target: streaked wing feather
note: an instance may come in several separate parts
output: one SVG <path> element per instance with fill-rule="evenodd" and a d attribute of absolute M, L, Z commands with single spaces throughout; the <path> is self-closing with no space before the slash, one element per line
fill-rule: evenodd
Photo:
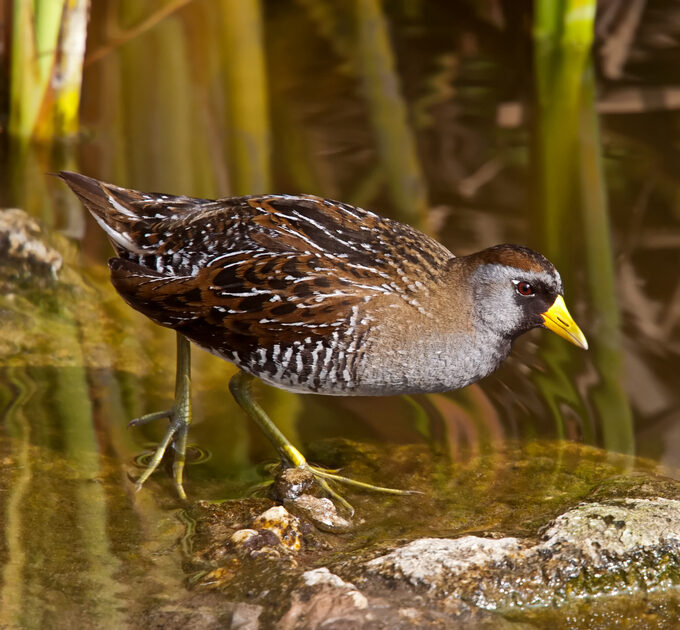
<path fill-rule="evenodd" d="M 341 330 L 355 308 L 379 298 L 402 299 L 417 308 L 417 297 L 434 285 L 452 254 L 440 244 L 408 226 L 343 203 L 312 196 L 269 195 L 212 200 L 139 192 L 101 183 L 79 175 L 63 175 L 110 236 L 120 258 L 110 260 L 113 283 L 127 302 L 159 324 L 178 329 L 203 345 L 215 345 L 218 337 L 222 347 L 266 347 Z M 426 274 L 431 282 L 420 282 Z"/>

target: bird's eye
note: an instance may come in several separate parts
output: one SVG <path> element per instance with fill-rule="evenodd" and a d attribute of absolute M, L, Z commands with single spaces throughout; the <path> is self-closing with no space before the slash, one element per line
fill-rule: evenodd
<path fill-rule="evenodd" d="M 523 296 L 531 296 L 535 294 L 534 289 L 531 284 L 525 281 L 520 281 L 515 283 L 516 285 L 516 289 L 519 294 Z"/>

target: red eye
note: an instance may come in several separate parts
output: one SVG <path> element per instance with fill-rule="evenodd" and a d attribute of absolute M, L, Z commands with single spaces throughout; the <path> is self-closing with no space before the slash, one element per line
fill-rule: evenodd
<path fill-rule="evenodd" d="M 530 296 L 535 294 L 534 290 L 531 284 L 525 281 L 521 281 L 516 283 L 516 288 L 519 294 L 523 296 Z"/>

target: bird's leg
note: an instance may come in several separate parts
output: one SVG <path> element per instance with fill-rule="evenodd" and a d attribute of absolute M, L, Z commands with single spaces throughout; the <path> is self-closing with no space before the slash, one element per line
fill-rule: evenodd
<path fill-rule="evenodd" d="M 192 420 L 192 410 L 190 389 L 191 379 L 190 342 L 183 334 L 177 333 L 177 361 L 174 405 L 169 410 L 147 414 L 132 420 L 128 426 L 138 426 L 162 418 L 169 418 L 169 425 L 146 468 L 136 482 L 136 487 L 138 491 L 159 465 L 169 445 L 172 444 L 175 451 L 173 466 L 173 477 L 178 494 L 181 499 L 186 499 L 186 494 L 183 487 L 183 477 L 186 455 L 187 435 L 189 426 Z"/>
<path fill-rule="evenodd" d="M 329 470 L 310 465 L 302 454 L 283 434 L 267 415 L 258 403 L 253 399 L 250 389 L 255 377 L 243 371 L 239 371 L 230 380 L 229 387 L 232 394 L 239 405 L 258 425 L 275 447 L 283 460 L 290 465 L 308 470 L 312 473 L 325 491 L 351 513 L 353 513 L 353 509 L 346 499 L 330 487 L 327 481 L 333 481 L 364 489 L 398 495 L 410 494 L 413 492 L 378 486 L 358 481 L 336 474 Z"/>

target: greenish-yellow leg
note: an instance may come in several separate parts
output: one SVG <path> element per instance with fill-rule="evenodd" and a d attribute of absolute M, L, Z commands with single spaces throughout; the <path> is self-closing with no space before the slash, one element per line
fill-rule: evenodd
<path fill-rule="evenodd" d="M 316 478 L 325 491 L 353 514 L 353 509 L 346 499 L 330 487 L 327 481 L 333 481 L 364 489 L 398 495 L 412 494 L 412 491 L 406 491 L 378 486 L 350 479 L 336 474 L 328 470 L 310 465 L 301 453 L 283 434 L 275 425 L 256 401 L 252 397 L 250 389 L 255 377 L 243 371 L 240 371 L 231 378 L 229 385 L 230 390 L 236 401 L 249 416 L 255 421 L 275 447 L 282 459 L 290 465 L 309 470 Z"/>
<path fill-rule="evenodd" d="M 130 421 L 129 426 L 138 426 L 158 419 L 169 418 L 169 426 L 146 468 L 136 482 L 136 487 L 138 491 L 159 465 L 169 445 L 173 446 L 175 453 L 173 464 L 173 476 L 178 495 L 183 499 L 187 498 L 183 486 L 183 474 L 186 456 L 187 433 L 192 420 L 192 410 L 190 390 L 191 380 L 190 341 L 181 334 L 177 332 L 177 361 L 175 395 L 175 399 L 173 407 L 167 410 L 148 414 Z"/>

